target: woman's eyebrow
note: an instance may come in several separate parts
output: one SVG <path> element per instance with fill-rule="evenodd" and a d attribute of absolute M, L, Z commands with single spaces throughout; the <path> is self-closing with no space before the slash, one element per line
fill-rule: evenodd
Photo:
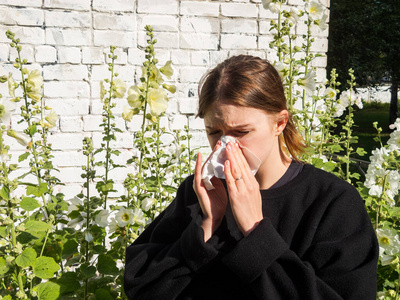
<path fill-rule="evenodd" d="M 252 124 L 240 124 L 232 126 L 228 125 L 224 125 L 229 128 L 235 128 L 233 129 L 239 128 L 243 128 L 252 126 Z M 211 126 L 205 126 L 205 128 L 209 129 L 213 129 L 215 127 Z"/>

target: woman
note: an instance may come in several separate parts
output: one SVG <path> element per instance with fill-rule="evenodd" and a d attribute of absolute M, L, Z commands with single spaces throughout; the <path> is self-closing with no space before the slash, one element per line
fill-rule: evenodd
<path fill-rule="evenodd" d="M 298 162 L 298 157 L 304 147 L 287 110 L 283 87 L 278 73 L 267 61 L 251 56 L 238 56 L 227 59 L 205 75 L 199 89 L 199 116 L 203 118 L 211 148 L 219 149 L 221 136 L 234 137 L 238 142 L 228 142 L 226 149 L 227 159 L 224 164 L 225 181 L 214 177 L 210 180 L 215 189 L 207 190 L 202 179 L 202 155 L 198 154 L 194 176 L 188 177 L 178 190 L 175 200 L 139 237 L 127 250 L 125 276 L 125 291 L 129 298 L 140 299 L 376 299 L 376 268 L 378 256 L 377 241 L 370 221 L 358 192 L 349 184 L 326 172 Z M 250 150 L 261 162 L 258 171 L 254 176 L 243 153 L 244 148 Z"/>

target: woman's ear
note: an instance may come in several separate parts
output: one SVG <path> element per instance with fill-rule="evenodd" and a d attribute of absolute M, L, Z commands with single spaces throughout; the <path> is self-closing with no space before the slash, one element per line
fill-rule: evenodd
<path fill-rule="evenodd" d="M 277 120 L 275 126 L 275 135 L 278 136 L 282 133 L 286 126 L 289 116 L 289 114 L 287 110 L 282 110 L 277 116 Z"/>

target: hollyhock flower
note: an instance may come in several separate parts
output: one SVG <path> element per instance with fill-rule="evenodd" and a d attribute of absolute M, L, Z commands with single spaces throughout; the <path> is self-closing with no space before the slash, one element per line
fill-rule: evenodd
<path fill-rule="evenodd" d="M 356 104 L 361 110 L 363 107 L 362 101 L 358 94 L 357 94 L 352 90 L 348 90 L 343 92 L 342 92 L 340 96 L 340 100 L 346 107 L 350 105 Z"/>
<path fill-rule="evenodd" d="M 332 99 L 336 98 L 336 92 L 335 90 L 331 88 L 327 88 L 324 93 L 325 96 L 327 96 L 327 98 L 331 98 Z"/>
<path fill-rule="evenodd" d="M 10 129 L 10 130 L 7 131 L 7 135 L 16 139 L 18 143 L 25 147 L 28 146 L 29 142 L 29 137 L 26 135 L 21 133 L 17 133 L 16 131 Z"/>
<path fill-rule="evenodd" d="M 49 124 L 48 128 L 49 127 L 55 127 L 58 119 L 58 116 L 54 110 L 51 110 L 49 114 L 45 117 L 45 119 Z"/>
<path fill-rule="evenodd" d="M 116 216 L 115 214 L 115 219 L 118 225 L 118 226 L 123 227 L 129 224 L 133 224 L 134 218 L 134 213 L 132 209 L 122 208 L 117 212 Z"/>
<path fill-rule="evenodd" d="M 400 242 L 396 230 L 395 230 L 391 228 L 387 228 L 383 229 L 377 229 L 376 232 L 378 239 L 380 249 L 381 252 L 382 250 L 388 255 L 392 255 L 397 254 L 400 250 Z"/>
<path fill-rule="evenodd" d="M 269 9 L 269 6 L 271 2 L 272 4 L 272 0 L 262 0 L 262 4 L 264 8 L 265 9 Z"/>
<path fill-rule="evenodd" d="M 102 210 L 96 215 L 95 220 L 96 224 L 103 228 L 107 226 L 108 226 L 108 218 L 109 214 L 108 210 L 104 210 L 106 209 Z"/>
<path fill-rule="evenodd" d="M 270 3 L 268 7 L 271 12 L 273 13 L 277 13 L 281 12 L 282 7 L 282 3 L 280 2 L 274 2 Z"/>
<path fill-rule="evenodd" d="M 400 129 L 400 118 L 397 118 L 394 124 L 389 125 L 389 128 L 393 130 L 396 129 L 394 128 Z"/>
<path fill-rule="evenodd" d="M 116 220 L 114 219 L 116 218 L 112 218 L 108 226 L 109 227 L 109 231 L 112 233 L 117 231 L 119 228 L 119 226 Z"/>
<path fill-rule="evenodd" d="M 382 148 L 378 148 L 372 151 L 371 154 L 372 154 L 369 158 L 372 165 L 379 166 L 377 167 L 381 168 L 381 166 L 385 160 L 385 156 L 386 158 L 389 154 L 389 150 L 383 147 Z"/>
<path fill-rule="evenodd" d="M 14 98 L 15 98 L 15 90 L 18 86 L 18 84 L 13 78 L 11 73 L 10 72 L 7 78 L 8 83 L 9 95 Z"/>
<path fill-rule="evenodd" d="M 164 80 L 163 79 L 160 72 L 156 66 L 152 65 L 150 68 L 150 74 L 149 81 L 154 85 L 154 83 L 157 88 L 159 83 L 160 84 L 163 83 Z M 144 78 L 146 79 L 148 78 L 147 69 L 146 67 L 142 67 L 142 73 Z"/>
<path fill-rule="evenodd" d="M 104 82 L 102 80 L 100 83 L 100 100 L 103 101 L 106 93 L 107 92 L 104 86 Z"/>
<path fill-rule="evenodd" d="M 132 119 L 134 115 L 138 113 L 138 110 L 129 106 L 124 106 L 123 108 L 122 117 L 124 120 L 130 122 Z"/>
<path fill-rule="evenodd" d="M 312 20 L 316 20 L 321 19 L 322 16 L 324 12 L 324 6 L 320 3 L 316 1 L 311 1 L 307 6 L 307 10 L 309 14 L 309 16 Z"/>
<path fill-rule="evenodd" d="M 89 242 L 93 241 L 93 235 L 91 233 L 87 232 L 85 234 L 85 239 L 88 243 Z"/>
<path fill-rule="evenodd" d="M 141 206 L 144 211 L 149 211 L 156 202 L 156 199 L 148 197 L 149 198 L 145 198 L 142 202 L 142 205 Z"/>
<path fill-rule="evenodd" d="M 38 70 L 33 70 L 28 74 L 27 83 L 28 87 L 32 89 L 32 90 L 40 91 L 43 85 L 43 78 Z"/>
<path fill-rule="evenodd" d="M 396 150 L 400 150 L 400 130 L 396 130 L 390 134 L 390 137 L 387 143 L 389 145 L 389 149 L 393 151 Z M 1 105 L 0 107 L 1 109 Z"/>
<path fill-rule="evenodd" d="M 15 111 L 15 104 L 12 102 L 8 100 L 4 99 L 0 99 L 0 123 L 2 123 L 8 125 L 9 125 L 11 118 L 12 113 Z"/>
<path fill-rule="evenodd" d="M 316 87 L 315 77 L 316 75 L 314 71 L 309 71 L 304 77 L 297 80 L 298 85 L 303 87 L 305 89 L 306 93 L 310 95 L 311 94 L 313 93 Z"/>
<path fill-rule="evenodd" d="M 141 108 L 139 107 L 143 104 L 142 103 L 140 100 L 141 91 L 140 90 L 138 87 L 139 86 L 131 86 L 128 90 L 128 95 L 127 100 L 129 105 L 134 108 Z"/>
<path fill-rule="evenodd" d="M 394 260 L 395 256 L 391 255 L 387 255 L 383 254 L 381 256 L 381 262 L 382 266 L 386 266 L 391 264 L 390 263 Z"/>
<path fill-rule="evenodd" d="M 114 95 L 118 98 L 123 98 L 126 91 L 126 85 L 124 81 L 121 79 L 119 78 L 114 81 Z"/>
<path fill-rule="evenodd" d="M 313 22 L 318 26 L 321 31 L 325 31 L 328 27 L 328 23 L 327 21 L 328 15 L 324 14 L 323 15 L 321 19 L 318 19 Z"/>
<path fill-rule="evenodd" d="M 288 76 L 289 72 L 289 69 L 287 65 L 279 61 L 277 63 L 276 61 L 274 65 L 277 70 L 281 75 L 283 77 L 284 77 Z"/>
<path fill-rule="evenodd" d="M 168 60 L 164 66 L 160 68 L 160 72 L 165 75 L 169 80 L 173 74 L 173 70 L 171 65 L 172 63 L 172 62 L 170 59 L 169 62 Z"/>
<path fill-rule="evenodd" d="M 287 16 L 289 20 L 293 22 L 293 23 L 297 23 L 299 21 L 300 17 L 300 13 L 298 9 L 294 7 L 291 7 L 290 11 L 289 11 Z"/>
<path fill-rule="evenodd" d="M 162 85 L 164 89 L 168 90 L 170 93 L 174 94 L 176 91 L 176 86 L 174 85 L 169 85 L 164 83 L 163 85 Z"/>
<path fill-rule="evenodd" d="M 137 224 L 144 225 L 145 223 L 145 219 L 144 214 L 142 210 L 138 208 L 135 208 L 133 212 L 133 222 Z"/>
<path fill-rule="evenodd" d="M 384 183 L 386 180 L 387 174 L 386 170 L 385 170 L 381 168 L 376 168 L 372 166 L 371 168 L 369 167 L 367 171 L 366 178 L 364 185 L 368 188 L 369 188 L 369 195 L 374 196 L 380 197 L 383 191 L 383 187 Z"/>
<path fill-rule="evenodd" d="M 152 116 L 158 116 L 166 111 L 168 105 L 168 101 L 166 92 L 163 88 L 160 88 L 156 89 L 150 89 L 149 93 L 148 94 L 148 100 L 150 107 Z"/>

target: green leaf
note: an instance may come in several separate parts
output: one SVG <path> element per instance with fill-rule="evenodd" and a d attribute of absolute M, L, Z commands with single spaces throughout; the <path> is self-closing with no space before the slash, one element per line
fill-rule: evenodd
<path fill-rule="evenodd" d="M 24 198 L 23 198 L 20 204 L 20 207 L 25 210 L 28 211 L 32 211 L 39 207 L 41 207 L 40 206 L 39 202 L 35 199 L 30 197 L 26 197 Z"/>
<path fill-rule="evenodd" d="M 32 233 L 46 231 L 51 229 L 51 225 L 42 221 L 29 220 L 25 225 L 26 232 Z"/>
<path fill-rule="evenodd" d="M 55 282 L 60 285 L 60 292 L 61 294 L 66 293 L 73 292 L 77 290 L 81 287 L 80 283 L 77 280 L 77 273 L 73 272 L 69 272 L 65 273 L 62 273 L 61 278 L 57 279 Z"/>
<path fill-rule="evenodd" d="M 104 289 L 97 289 L 95 293 L 96 300 L 98 299 L 99 300 L 111 300 L 115 298 L 106 290 Z"/>
<path fill-rule="evenodd" d="M 8 272 L 9 268 L 7 265 L 7 264 L 4 258 L 0 257 L 0 274 L 4 274 Z"/>
<path fill-rule="evenodd" d="M 3 296 L 2 300 L 12 300 L 12 297 L 9 295 L 5 295 L 7 296 Z"/>
<path fill-rule="evenodd" d="M 81 255 L 76 255 L 78 256 L 75 256 L 72 258 L 68 260 L 67 261 L 65 264 L 65 266 L 71 266 L 75 264 L 79 263 L 80 259 L 81 259 Z"/>
<path fill-rule="evenodd" d="M 64 245 L 62 252 L 62 257 L 65 259 L 73 255 L 78 252 L 78 244 L 76 240 L 72 239 L 69 239 Z"/>
<path fill-rule="evenodd" d="M 44 193 L 48 191 L 47 183 L 41 183 L 38 185 L 33 185 L 27 186 L 26 192 L 27 190 L 27 195 L 33 195 L 39 197 L 41 197 Z"/>
<path fill-rule="evenodd" d="M 10 231 L 8 231 L 6 226 L 0 226 L 0 236 L 4 238 L 8 236 L 8 232 Z"/>
<path fill-rule="evenodd" d="M 98 262 L 97 267 L 98 271 L 102 274 L 109 275 L 116 275 L 119 273 L 119 269 L 116 266 L 116 262 L 110 257 L 106 255 L 102 254 L 98 256 Z"/>
<path fill-rule="evenodd" d="M 3 185 L 2 189 L 0 191 L 0 199 L 9 200 L 10 200 L 10 191 L 8 187 L 8 186 Z"/>
<path fill-rule="evenodd" d="M 26 268 L 30 266 L 32 266 L 33 267 L 36 261 L 37 254 L 35 250 L 31 248 L 27 248 L 17 257 L 15 261 L 17 265 L 21 267 L 22 268 Z"/>
<path fill-rule="evenodd" d="M 362 148 L 357 148 L 356 152 L 359 156 L 363 156 L 368 153 Z"/>
<path fill-rule="evenodd" d="M 50 282 L 40 283 L 36 288 L 38 300 L 57 300 L 60 295 L 60 286 L 56 283 L 49 281 Z"/>
<path fill-rule="evenodd" d="M 84 278 L 90 278 L 96 275 L 96 267 L 92 266 L 90 266 L 87 264 L 82 264 L 80 268 L 81 273 L 86 277 Z"/>
<path fill-rule="evenodd" d="M 22 154 L 21 154 L 18 159 L 18 162 L 25 161 L 23 160 L 27 159 L 30 153 L 31 152 L 26 152 Z"/>
<path fill-rule="evenodd" d="M 42 279 L 47 279 L 53 277 L 54 273 L 58 271 L 60 268 L 59 266 L 52 257 L 49 257 L 43 256 L 36 259 L 36 263 L 33 269 L 35 276 L 36 276 Z"/>
<path fill-rule="evenodd" d="M 37 131 L 37 126 L 35 125 L 33 125 L 31 126 L 29 132 L 30 130 L 30 135 L 33 136 Z"/>

